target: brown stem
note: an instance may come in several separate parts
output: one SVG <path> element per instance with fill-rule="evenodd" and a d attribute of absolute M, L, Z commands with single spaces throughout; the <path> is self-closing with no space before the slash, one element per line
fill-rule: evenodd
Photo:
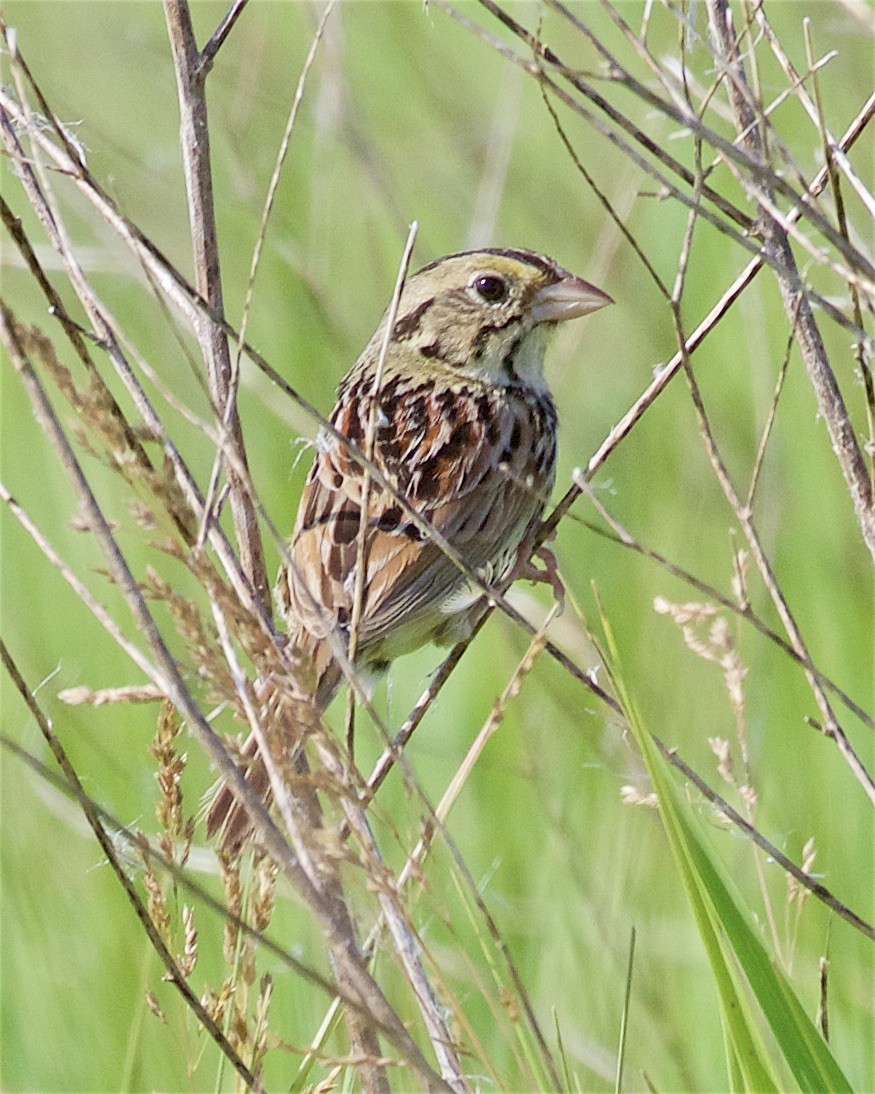
<path fill-rule="evenodd" d="M 56 451 L 115 582 L 126 601 L 139 630 L 148 643 L 157 668 L 152 680 L 169 698 L 226 783 L 244 802 L 251 818 L 257 826 L 269 854 L 280 865 L 318 919 L 338 971 L 337 978 L 340 993 L 355 1000 L 369 1017 L 361 1016 L 357 1005 L 355 1022 L 380 1028 L 397 1048 L 427 1090 L 447 1090 L 446 1084 L 437 1076 L 368 971 L 352 936 L 336 915 L 331 902 L 312 883 L 260 799 L 247 782 L 193 698 L 147 606 L 141 588 L 134 577 L 22 345 L 18 322 L 0 301 L 0 337 L 30 399 L 44 432 Z"/>
<path fill-rule="evenodd" d="M 679 755 L 675 749 L 671 747 L 654 735 L 653 740 L 663 757 L 680 772 L 716 807 L 783 869 L 820 900 L 871 940 L 875 941 L 875 928 L 839 901 L 823 886 L 776 848 L 750 823 L 734 809 L 701 778 Z"/>
<path fill-rule="evenodd" d="M 213 195 L 204 71 L 195 41 L 190 12 L 186 0 L 165 0 L 164 7 L 177 81 L 180 116 L 180 133 L 188 201 L 194 263 L 195 287 L 215 316 L 224 316 L 220 264 Z M 207 369 L 209 388 L 217 417 L 226 425 L 228 439 L 240 468 L 245 473 L 248 467 L 242 429 L 236 406 L 236 379 L 233 374 L 227 339 L 220 325 L 201 314 L 196 321 L 195 329 Z M 227 467 L 231 509 L 243 567 L 267 612 L 271 606 L 270 589 L 255 510 L 242 478 L 235 468 Z"/>
<path fill-rule="evenodd" d="M 726 498 L 731 506 L 749 544 L 753 558 L 792 645 L 799 657 L 818 706 L 824 717 L 823 732 L 835 742 L 841 754 L 871 801 L 875 806 L 875 780 L 866 768 L 834 714 L 828 699 L 814 672 L 810 656 L 801 632 L 788 604 L 779 587 L 772 565 L 765 552 L 749 511 L 745 507 L 733 484 L 716 444 L 713 433 L 689 359 L 685 354 L 684 365 L 702 438 L 710 461 Z M 676 307 L 675 319 L 679 343 L 684 346 L 684 336 L 679 313 Z"/>
<path fill-rule="evenodd" d="M 59 739 L 18 669 L 4 642 L 0 638 L 0 657 L 13 682 L 34 718 L 65 777 L 71 791 L 76 797 L 112 869 L 120 883 L 152 946 L 167 971 L 167 978 L 174 984 L 198 1020 L 250 1088 L 257 1086 L 257 1080 L 192 990 L 178 964 L 164 943 L 154 922 L 129 876 L 129 871 L 121 862 L 112 839 L 107 833 L 92 800 L 87 795 Z"/>
<path fill-rule="evenodd" d="M 66 778 L 4 734 L 0 733 L 0 746 L 27 765 L 40 779 L 67 796 L 86 800 L 105 828 L 113 832 L 113 837 L 168 875 L 176 885 L 193 896 L 207 909 L 232 925 L 245 937 L 291 971 L 330 997 L 337 999 L 336 984 L 300 960 L 244 918 L 230 910 L 209 891 L 193 879 L 189 870 L 180 865 L 148 840 L 143 833 L 127 827 L 113 814 L 83 790 L 81 796 Z M 348 1006 L 357 1006 L 349 996 L 343 1002 Z"/>
<path fill-rule="evenodd" d="M 752 259 L 694 331 L 688 336 L 685 346 L 675 354 L 617 424 L 610 431 L 604 442 L 589 460 L 583 473 L 585 480 L 589 481 L 683 366 L 684 356 L 692 354 L 763 268 L 764 260 L 760 255 Z M 875 94 L 873 94 L 850 124 L 838 145 L 844 153 L 854 145 L 875 114 Z M 540 542 L 546 541 L 579 496 L 582 488 L 574 482 L 544 522 Z M 808 194 L 814 198 L 822 192 L 828 182 L 828 172 L 825 166 L 820 170 L 809 188 Z M 802 211 L 798 206 L 788 213 L 787 219 L 793 223 L 801 217 Z"/>
<path fill-rule="evenodd" d="M 218 53 L 249 0 L 233 0 L 233 2 L 214 33 L 205 45 L 200 55 L 198 70 L 201 78 L 205 77 L 211 69 Z"/>
<path fill-rule="evenodd" d="M 761 202 L 759 226 L 764 242 L 764 252 L 772 261 L 785 310 L 792 326 L 817 400 L 819 411 L 826 423 L 834 450 L 851 498 L 864 541 L 875 563 L 875 510 L 871 480 L 836 378 L 830 364 L 812 308 L 800 278 L 786 230 Z M 743 146 L 751 159 L 764 165 L 766 161 L 766 147 L 734 34 L 727 0 L 707 0 L 712 41 L 715 52 L 725 69 L 730 103 Z M 774 197 L 770 182 L 771 173 L 763 171 L 755 183 L 770 206 Z"/>

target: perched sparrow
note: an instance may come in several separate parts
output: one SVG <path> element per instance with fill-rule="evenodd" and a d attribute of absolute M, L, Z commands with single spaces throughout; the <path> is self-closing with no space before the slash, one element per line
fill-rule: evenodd
<path fill-rule="evenodd" d="M 450 255 L 422 268 L 406 281 L 378 385 L 374 384 L 389 313 L 342 384 L 330 423 L 364 453 L 375 398 L 373 461 L 388 481 L 488 584 L 502 585 L 527 561 L 531 538 L 555 479 L 557 415 L 543 371 L 544 353 L 558 323 L 588 314 L 612 302 L 608 295 L 542 256 L 527 251 L 492 249 Z M 303 491 L 290 550 L 291 564 L 280 569 L 276 593 L 293 645 L 315 669 L 315 704 L 322 711 L 335 694 L 343 676 L 330 646 L 339 639 L 347 649 L 356 591 L 356 569 L 364 473 L 346 446 L 323 430 L 316 441 L 317 454 Z M 380 674 L 393 659 L 430 641 L 451 645 L 466 635 L 483 608 L 483 597 L 439 546 L 429 539 L 392 496 L 371 481 L 368 494 L 361 615 L 357 633 L 356 666 L 364 674 Z M 249 832 L 248 816 L 227 788 L 222 788 L 208 811 L 208 833 L 221 830 L 221 843 L 230 850 L 238 849 Z M 267 793 L 267 777 L 253 738 L 243 749 L 251 761 L 248 777 L 256 790 Z"/>

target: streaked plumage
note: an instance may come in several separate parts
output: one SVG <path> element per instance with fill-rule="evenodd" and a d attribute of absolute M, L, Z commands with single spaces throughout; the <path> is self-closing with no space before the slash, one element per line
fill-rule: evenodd
<path fill-rule="evenodd" d="M 521 547 L 536 525 L 555 478 L 557 416 L 543 372 L 544 352 L 557 323 L 602 308 L 611 298 L 544 257 L 524 251 L 494 249 L 452 255 L 426 266 L 408 279 L 402 294 L 377 397 L 374 462 L 392 485 L 488 583 L 500 584 L 512 576 Z M 317 707 L 325 709 L 342 680 L 327 637 L 332 633 L 347 645 L 353 602 L 364 472 L 345 446 L 323 430 L 317 440 L 317 454 L 302 495 L 290 550 L 292 565 L 281 569 L 275 591 L 293 644 L 315 666 Z M 409 518 L 395 498 L 372 482 L 369 491 L 363 598 L 356 662 L 364 672 L 380 672 L 395 658 L 430 641 L 449 645 L 464 636 L 482 609 L 482 600 L 453 563 Z M 387 319 L 386 314 L 370 342 L 342 384 L 330 422 L 364 452 L 375 391 L 375 377 Z M 222 789 L 210 809 L 208 831 L 222 830 L 222 843 L 237 848 L 249 831 L 246 815 Z M 253 786 L 266 791 L 266 780 L 253 743 L 248 745 Z"/>

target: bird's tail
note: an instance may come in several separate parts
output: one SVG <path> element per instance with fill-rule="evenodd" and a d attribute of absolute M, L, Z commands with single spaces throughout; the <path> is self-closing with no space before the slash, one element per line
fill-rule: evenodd
<path fill-rule="evenodd" d="M 217 848 L 232 856 L 237 854 L 252 833 L 253 826 L 243 802 L 236 797 L 230 787 L 221 781 L 216 787 L 206 812 L 206 830 L 208 839 L 216 838 Z M 251 734 L 242 748 L 242 761 L 245 766 L 244 775 L 251 789 L 265 804 L 270 798 L 270 789 L 266 766 L 260 752 L 255 735 Z"/>
<path fill-rule="evenodd" d="M 288 692 L 270 681 L 260 680 L 257 688 L 267 736 L 274 754 L 274 740 L 285 753 L 284 763 L 279 766 L 287 769 L 309 732 L 309 728 L 321 715 L 337 691 L 342 676 L 339 667 L 332 657 L 326 643 L 312 641 L 294 642 L 297 652 L 308 659 L 308 667 L 314 678 L 315 687 L 310 696 L 299 695 L 290 699 Z M 224 782 L 219 782 L 208 801 L 206 812 L 206 828 L 208 838 L 216 837 L 216 848 L 231 855 L 238 854 L 252 834 L 254 826 L 245 805 Z M 271 801 L 270 783 L 264 759 L 254 734 L 250 734 L 241 748 L 239 766 L 250 788 L 264 804 L 269 805 Z"/>

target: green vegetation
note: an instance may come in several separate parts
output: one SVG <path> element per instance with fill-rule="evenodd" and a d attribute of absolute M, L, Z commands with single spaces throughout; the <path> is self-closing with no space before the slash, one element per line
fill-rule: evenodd
<path fill-rule="evenodd" d="M 512 956 L 562 1080 L 573 1090 L 613 1089 L 632 927 L 637 932 L 622 1081 L 625 1090 L 875 1089 L 872 941 L 789 878 L 655 751 L 650 733 L 667 744 L 771 842 L 871 925 L 875 917 L 873 807 L 834 742 L 805 719 L 824 721 L 802 668 L 745 620 L 713 604 L 713 600 L 652 560 L 589 529 L 609 527 L 586 495 L 561 523 L 554 547 L 569 596 L 550 636 L 577 665 L 614 681 L 632 729 L 542 651 L 464 785 L 446 826 Z M 267 232 L 246 337 L 298 392 L 323 412 L 388 302 L 410 221 L 420 222 L 414 265 L 473 244 L 533 247 L 606 289 L 617 305 L 563 331 L 548 365 L 562 425 L 558 497 L 678 345 L 671 309 L 568 155 L 537 84 L 435 4 L 344 1 L 333 10 L 307 83 Z M 75 803 L 8 751 L 1 753 L 0 1085 L 7 1091 L 231 1089 L 234 1074 L 176 995 Z M 3 15 L 47 100 L 83 147 L 91 173 L 171 262 L 189 275 L 191 255 L 173 68 L 161 5 L 11 1 Z M 873 705 L 873 567 L 798 349 L 792 349 L 752 504 L 753 522 L 816 667 L 871 714 Z M 2 505 L 2 637 L 59 735 L 89 794 L 119 820 L 156 837 L 156 705 L 66 706 L 58 692 L 146 682 Z M 635 539 L 735 600 L 740 567 L 753 613 L 785 636 L 747 543 L 704 450 L 688 383 L 681 371 L 594 476 L 594 497 Z M 210 125 L 226 316 L 238 328 L 265 195 L 318 12 L 308 4 L 249 4 L 208 77 Z M 550 1089 L 551 1079 L 504 960 L 454 856 L 439 839 L 407 901 L 473 1088 Z M 746 497 L 791 332 L 772 271 L 764 270 L 691 358 L 719 451 L 741 497 Z M 55 174 L 55 191 L 86 274 L 133 344 L 180 403 L 211 419 L 197 343 L 177 315 L 159 306 L 136 259 L 67 180 Z M 77 503 L 6 355 L 2 367 L 2 482 L 133 641 L 143 642 L 90 534 L 77 529 Z M 496 612 L 461 661 L 405 752 L 430 801 L 437 803 L 530 645 L 524 632 Z M 575 152 L 669 288 L 677 275 L 688 211 L 578 115 L 551 99 Z M 808 70 L 802 20 L 809 17 L 815 57 L 837 51 L 818 76 L 827 128 L 840 137 L 871 94 L 871 37 L 849 4 L 766 4 L 773 31 L 800 73 Z M 246 361 L 239 400 L 254 484 L 277 529 L 290 530 L 316 424 Z M 252 967 L 251 1002 L 267 972 L 272 978 L 265 1088 L 304 1089 L 333 1073 L 330 1063 L 302 1060 L 332 1001 L 266 950 L 253 957 L 231 938 L 231 962 Z M 685 129 L 609 79 L 593 46 L 553 8 L 515 3 L 512 10 L 582 74 L 660 147 L 695 170 L 694 143 Z M 159 550 L 129 506 L 134 492 L 83 446 L 83 464 L 139 581 L 152 566 L 182 594 L 203 603 L 191 572 Z M 689 333 L 750 259 L 740 244 L 698 220 L 680 306 Z M 199 997 L 227 976 L 221 918 L 158 871 L 177 954 L 185 948 L 182 905 L 193 905 L 198 941 L 192 988 Z M 387 865 L 397 873 L 420 835 L 426 812 L 394 770 L 368 812 Z M 314 918 L 281 879 L 268 935 L 327 977 L 331 973 Z M 21 320 L 51 333 L 67 366 L 76 366 L 8 235 L 2 236 L 2 296 Z M 793 93 L 770 116 L 792 159 L 787 182 L 811 181 L 824 160 L 820 135 Z M 817 310 L 826 348 L 861 444 L 867 439 L 866 400 L 851 334 Z M 375 703 L 392 731 L 403 723 L 442 654 L 428 648 L 396 665 Z M 1 186 L 74 318 L 88 325 L 5 158 Z M 667 93 L 600 4 L 574 6 L 605 46 L 663 98 Z M 215 448 L 146 381 L 164 421 L 205 490 Z M 2 673 L 2 733 L 51 763 L 38 727 Z M 374 974 L 431 1060 L 420 1017 L 397 963 L 383 950 Z M 182 779 L 185 816 L 193 815 L 216 773 L 184 730 L 169 748 L 189 755 Z M 646 43 L 662 72 L 681 60 L 677 18 L 664 4 L 653 4 Z M 797 262 L 811 286 L 852 318 L 847 281 L 796 244 Z M 693 32 L 682 43 L 696 105 L 713 78 L 713 57 Z M 378 912 L 360 862 L 342 868 L 362 936 Z M 875 733 L 837 700 L 833 709 L 867 770 L 875 770 Z M 771 104 L 788 84 L 766 41 L 754 31 L 762 97 Z M 199 826 L 188 867 L 221 900 L 223 887 Z M 854 245 L 871 244 L 871 217 L 846 181 L 842 186 Z M 750 217 L 756 208 L 722 161 L 707 181 Z M 551 601 L 546 588 L 519 585 L 513 601 L 538 625 Z M 383 742 L 360 714 L 355 759 L 369 773 Z M 186 672 L 193 663 L 165 600 L 151 604 Z M 531 56 L 479 3 L 457 7 L 524 56 Z M 864 183 L 872 186 L 872 124 L 849 155 Z M 816 1032 L 822 957 L 828 958 L 829 1047 Z M 722 88 L 704 119 L 729 140 L 736 132 Z M 211 35 L 225 8 L 199 1 L 193 12 L 199 42 Z M 133 421 L 132 404 L 96 349 L 100 369 Z M 340 1022 L 321 1048 L 329 1059 L 347 1052 Z M 52 387 L 59 418 L 73 434 L 80 424 Z M 637 34 L 644 4 L 618 6 Z M 414 1087 L 409 1071 L 389 1071 L 394 1090 Z M 698 34 L 707 36 L 706 12 L 690 4 Z M 279 551 L 267 531 L 268 570 L 275 572 Z M 145 899 L 143 864 L 126 861 Z M 342 734 L 344 701 L 328 717 Z M 215 727 L 239 731 L 226 711 Z M 166 1020 L 149 1012 L 149 990 Z"/>

